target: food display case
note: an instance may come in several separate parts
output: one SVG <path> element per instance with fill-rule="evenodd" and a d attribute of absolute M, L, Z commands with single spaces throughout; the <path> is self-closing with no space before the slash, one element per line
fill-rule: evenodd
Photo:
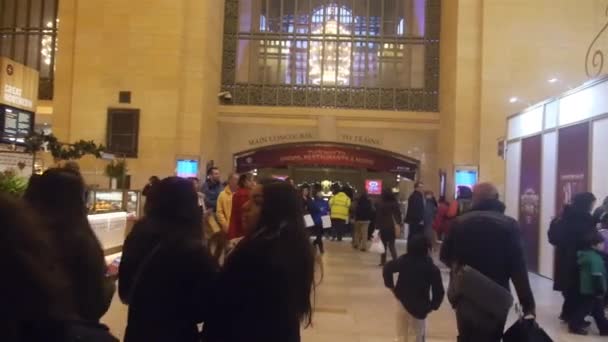
<path fill-rule="evenodd" d="M 105 213 L 124 211 L 130 216 L 138 217 L 140 214 L 140 209 L 141 195 L 140 191 L 128 190 L 117 190 L 93 189 L 88 192 L 87 205 L 90 215 Z"/>
<path fill-rule="evenodd" d="M 127 190 L 90 189 L 88 193 L 87 198 L 87 205 L 89 213 L 88 218 L 92 228 L 101 243 L 104 250 L 108 253 L 112 253 L 120 250 L 124 241 L 128 225 L 133 223 L 140 213 L 141 194 L 139 191 Z"/>

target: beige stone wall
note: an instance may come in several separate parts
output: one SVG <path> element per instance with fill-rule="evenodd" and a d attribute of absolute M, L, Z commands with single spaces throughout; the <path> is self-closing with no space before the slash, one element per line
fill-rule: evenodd
<path fill-rule="evenodd" d="M 442 21 L 440 113 L 424 113 L 305 108 L 218 106 L 217 95 L 220 81 L 223 13 L 223 0 L 152 0 L 108 1 L 61 0 L 59 9 L 60 23 L 55 94 L 51 112 L 54 132 L 65 142 L 83 138 L 105 143 L 107 108 L 124 106 L 117 103 L 118 91 L 131 90 L 133 95 L 131 107 L 141 109 L 140 150 L 139 159 L 128 161 L 135 187 L 140 187 L 151 173 L 165 176 L 173 173 L 175 158 L 182 156 L 200 158 L 203 166 L 207 160 L 215 160 L 224 168 L 231 168 L 231 154 L 247 148 L 250 136 L 265 136 L 305 131 L 314 133 L 309 139 L 339 141 L 346 135 L 376 137 L 384 146 L 375 146 L 428 161 L 423 163 L 423 178 L 435 179 L 439 168 L 446 170 L 451 180 L 454 165 L 479 165 L 481 179 L 493 181 L 502 187 L 504 180 L 504 163 L 497 155 L 497 141 L 505 135 L 506 117 L 532 103 L 560 93 L 585 81 L 585 55 L 592 40 L 607 22 L 606 12 L 607 0 L 451 0 L 443 2 Z M 104 161 L 84 160 L 83 168 L 90 182 L 106 184 L 102 173 Z M 597 46 L 608 48 L 608 35 L 598 40 Z M 522 102 L 510 105 L 508 98 L 518 96 Z M 553 76 L 561 80 L 553 85 L 546 82 Z"/>
<path fill-rule="evenodd" d="M 588 79 L 585 70 L 585 57 L 588 47 L 596 35 L 608 21 L 606 14 L 607 0 L 546 0 L 524 1 L 492 0 L 483 2 L 483 37 L 482 80 L 480 146 L 480 166 L 482 179 L 494 180 L 504 185 L 504 162 L 497 157 L 496 140 L 506 134 L 506 117 L 522 109 L 527 105 L 556 95 L 580 84 Z M 509 103 L 508 99 L 513 96 L 519 97 L 522 101 L 514 105 Z M 597 44 L 601 47 L 608 48 L 608 42 L 604 36 Z M 559 78 L 559 82 L 551 84 L 546 81 L 554 77 Z"/>
<path fill-rule="evenodd" d="M 497 156 L 497 144 L 499 139 L 505 136 L 507 116 L 522 110 L 530 104 L 559 94 L 586 81 L 585 58 L 589 45 L 596 35 L 608 22 L 606 15 L 607 0 L 536 0 L 532 1 L 514 0 L 453 0 L 443 2 L 441 64 L 441 128 L 439 140 L 439 167 L 448 169 L 458 164 L 479 165 L 481 180 L 494 182 L 504 189 L 504 161 Z M 608 48 L 608 37 L 604 36 L 596 43 L 601 47 Z M 520 102 L 514 104 L 508 103 L 511 97 L 520 97 Z M 554 77 L 560 80 L 552 85 L 546 81 Z"/>
<path fill-rule="evenodd" d="M 188 156 L 200 158 L 203 162 L 217 157 L 217 95 L 219 88 L 223 18 L 223 0 L 182 0 L 170 1 L 152 0 L 108 1 L 66 0 L 59 3 L 60 28 L 59 33 L 60 48 L 58 53 L 53 125 L 54 132 L 64 141 L 91 139 L 105 143 L 107 109 L 112 106 L 141 109 L 139 149 L 139 158 L 128 161 L 135 187 L 141 187 L 150 174 L 165 176 L 173 174 L 175 157 Z M 81 165 L 90 182 L 104 184 L 103 177 L 93 177 L 103 162 L 91 162 L 84 160 Z M 118 93 L 122 90 L 132 91 L 132 103 L 128 105 L 118 104 Z"/>

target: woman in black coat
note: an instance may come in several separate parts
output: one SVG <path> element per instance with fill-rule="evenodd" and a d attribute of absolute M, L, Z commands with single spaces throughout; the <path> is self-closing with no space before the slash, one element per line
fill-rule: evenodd
<path fill-rule="evenodd" d="M 219 278 L 216 299 L 216 312 L 205 326 L 204 340 L 210 342 L 300 342 L 300 324 L 310 325 L 312 312 L 311 295 L 314 285 L 314 253 L 304 226 L 301 203 L 296 190 L 289 183 L 273 180 L 260 182 L 251 192 L 251 200 L 246 204 L 244 218 L 246 235 L 227 259 Z"/>
<path fill-rule="evenodd" d="M 201 341 L 197 324 L 206 321 L 210 312 L 210 299 L 214 294 L 214 288 L 218 268 L 202 241 L 202 233 L 198 197 L 189 180 L 173 177 L 163 180 L 153 187 L 146 203 L 145 217 L 135 225 L 125 242 L 119 272 L 119 294 L 122 301 L 129 305 L 128 322 L 124 342 L 180 341 L 187 342 Z"/>
<path fill-rule="evenodd" d="M 396 237 L 396 225 L 400 225 L 402 221 L 402 216 L 400 208 L 396 198 L 391 189 L 385 188 L 382 192 L 381 198 L 376 205 L 376 215 L 375 224 L 377 229 L 379 229 L 381 238 L 385 248 L 385 250 L 390 250 L 391 256 L 393 260 L 397 259 L 397 255 L 395 243 Z M 381 255 L 381 266 L 384 266 L 387 257 L 386 252 Z"/>
<path fill-rule="evenodd" d="M 88 221 L 85 199 L 85 186 L 81 175 L 73 169 L 62 169 L 57 168 L 48 170 L 41 176 L 34 176 L 30 181 L 24 197 L 25 202 L 40 216 L 44 228 L 49 232 L 53 247 L 58 251 L 59 262 L 68 275 L 69 285 L 78 317 L 86 321 L 97 322 L 103 316 L 110 306 L 115 287 L 113 279 L 106 277 L 106 265 L 103 250 Z"/>
<path fill-rule="evenodd" d="M 591 212 L 595 204 L 596 199 L 594 195 L 590 193 L 580 193 L 574 197 L 571 204 L 565 207 L 561 216 L 552 221 L 548 234 L 550 243 L 556 247 L 555 253 L 554 284 L 554 289 L 563 293 L 564 301 L 560 318 L 567 322 L 576 305 L 578 297 L 579 281 L 577 261 L 577 252 L 585 247 L 583 241 L 584 237 L 596 229 Z"/>

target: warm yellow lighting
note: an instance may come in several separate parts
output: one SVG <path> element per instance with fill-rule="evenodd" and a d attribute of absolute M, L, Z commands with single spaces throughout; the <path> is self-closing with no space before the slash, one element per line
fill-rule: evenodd
<path fill-rule="evenodd" d="M 309 62 L 310 66 L 309 76 L 312 83 L 317 84 L 348 85 L 350 81 L 351 51 L 352 50 L 351 43 L 346 41 L 342 42 L 328 41 L 324 42 L 316 41 L 312 41 L 310 49 L 310 58 Z M 338 31 L 342 35 L 349 36 L 350 32 L 345 27 L 338 25 L 337 21 L 332 19 L 325 22 L 324 25 L 313 30 L 313 35 L 319 35 L 324 33 L 327 35 L 338 35 Z"/>

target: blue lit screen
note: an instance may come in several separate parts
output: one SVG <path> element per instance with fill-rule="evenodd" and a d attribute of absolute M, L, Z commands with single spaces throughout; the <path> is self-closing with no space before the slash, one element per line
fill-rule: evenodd
<path fill-rule="evenodd" d="M 179 177 L 186 178 L 197 177 L 198 175 L 198 161 L 196 160 L 178 160 L 177 163 L 177 176 Z"/>

